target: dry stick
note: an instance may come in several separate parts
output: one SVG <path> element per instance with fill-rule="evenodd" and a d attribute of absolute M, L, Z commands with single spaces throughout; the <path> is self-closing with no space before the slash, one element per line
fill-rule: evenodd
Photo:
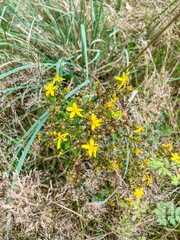
<path fill-rule="evenodd" d="M 82 215 L 74 211 L 73 210 L 62 205 L 53 201 L 49 200 L 50 202 L 60 207 L 61 208 L 62 208 L 78 216 L 85 221 L 87 221 Z"/>
<path fill-rule="evenodd" d="M 180 11 L 172 20 L 159 34 L 158 32 L 158 35 L 145 47 L 134 59 L 123 71 L 124 72 L 126 72 L 129 67 L 132 66 L 135 61 L 149 48 L 159 37 L 165 30 L 167 30 L 168 27 L 176 20 L 177 20 L 180 15 Z"/>
<path fill-rule="evenodd" d="M 82 0 L 81 5 L 81 12 L 79 25 L 77 39 L 75 49 L 76 49 L 79 37 L 80 31 L 80 27 L 82 19 L 83 8 L 84 4 L 84 0 Z"/>
<path fill-rule="evenodd" d="M 170 229 L 170 231 L 168 231 L 168 233 L 166 235 L 162 236 L 162 238 L 160 240 L 164 240 L 164 237 L 166 237 L 177 228 L 180 223 L 177 223 L 177 225 L 173 229 Z M 169 229 L 168 230 L 169 230 Z"/>

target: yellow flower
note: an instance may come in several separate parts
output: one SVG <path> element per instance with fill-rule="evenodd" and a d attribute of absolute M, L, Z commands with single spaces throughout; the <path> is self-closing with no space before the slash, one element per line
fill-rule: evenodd
<path fill-rule="evenodd" d="M 79 108 L 78 108 L 75 102 L 73 102 L 73 107 L 67 107 L 66 110 L 72 112 L 70 114 L 70 118 L 73 118 L 75 115 L 76 114 L 81 117 L 83 117 L 83 115 L 79 112 L 84 110 Z"/>
<path fill-rule="evenodd" d="M 113 114 L 116 118 L 117 115 L 118 119 L 119 121 L 120 119 L 120 118 L 125 114 L 121 112 L 121 110 Z"/>
<path fill-rule="evenodd" d="M 65 89 L 66 93 L 69 93 L 71 89 L 72 88 L 68 85 L 67 89 L 66 87 Z"/>
<path fill-rule="evenodd" d="M 112 95 L 113 98 L 111 98 L 110 102 L 108 102 L 106 103 L 109 108 L 110 108 L 114 105 L 112 104 L 115 103 L 118 99 L 119 98 L 115 96 L 117 95 L 115 94 Z"/>
<path fill-rule="evenodd" d="M 143 194 L 143 188 L 139 188 L 141 189 L 135 189 L 133 196 L 135 196 L 139 202 L 139 199 L 143 196 L 144 192 Z"/>
<path fill-rule="evenodd" d="M 103 121 L 102 120 L 100 117 L 100 119 L 96 118 L 96 117 L 93 113 L 92 116 L 92 124 L 91 128 L 93 132 L 97 126 L 99 128 L 101 124 L 99 123 Z"/>
<path fill-rule="evenodd" d="M 145 183 L 143 184 L 147 184 L 151 187 L 153 182 L 153 178 L 152 175 L 148 176 L 149 175 L 145 176 L 147 175 L 143 175 L 143 178 L 148 181 L 143 182 Z"/>
<path fill-rule="evenodd" d="M 168 143 L 170 144 L 162 144 L 162 146 L 166 148 L 171 152 L 172 150 L 172 143 Z"/>
<path fill-rule="evenodd" d="M 138 148 L 136 151 L 136 154 L 142 153 L 142 150 Z"/>
<path fill-rule="evenodd" d="M 118 83 L 118 90 L 120 90 L 120 89 L 124 84 L 124 88 L 125 88 L 127 83 L 129 80 L 130 79 L 126 76 L 130 73 L 129 72 L 127 73 L 123 73 L 122 77 L 113 77 L 116 79 L 118 79 L 116 80 L 123 82 L 119 85 Z"/>
<path fill-rule="evenodd" d="M 113 104 L 113 102 L 111 101 L 106 103 L 109 108 L 111 108 Z"/>
<path fill-rule="evenodd" d="M 143 163 L 147 165 L 149 165 L 149 161 L 150 163 L 149 159 L 143 159 L 142 162 Z"/>
<path fill-rule="evenodd" d="M 147 185 L 148 183 L 151 188 L 153 180 L 152 175 L 150 175 L 150 176 L 147 176 Z"/>
<path fill-rule="evenodd" d="M 56 81 L 61 82 L 66 79 L 64 78 L 59 77 L 56 73 L 54 80 L 53 78 L 53 83 L 54 85 Z"/>
<path fill-rule="evenodd" d="M 132 87 L 130 86 L 129 87 L 128 85 L 127 90 L 129 93 L 132 89 Z"/>
<path fill-rule="evenodd" d="M 96 151 L 98 148 L 98 144 L 95 144 L 93 139 L 90 139 L 90 144 L 82 145 L 82 148 L 88 149 L 88 153 L 91 158 L 92 156 L 93 154 L 96 159 Z"/>
<path fill-rule="evenodd" d="M 99 171 L 100 169 L 99 165 L 98 167 L 97 165 L 95 168 L 95 171 Z"/>
<path fill-rule="evenodd" d="M 38 137 L 37 137 L 39 141 L 43 140 L 39 134 Z"/>
<path fill-rule="evenodd" d="M 59 157 L 63 154 L 63 150 L 62 149 L 59 153 L 58 157 Z"/>
<path fill-rule="evenodd" d="M 174 162 L 179 163 L 180 155 L 179 157 L 178 153 L 172 153 L 171 156 L 172 154 L 171 160 L 176 161 Z"/>
<path fill-rule="evenodd" d="M 139 128 L 135 131 L 132 131 L 139 134 L 137 135 L 140 135 L 142 130 L 143 132 L 144 130 L 144 128 L 139 126 L 136 127 Z"/>
<path fill-rule="evenodd" d="M 115 96 L 117 95 L 115 94 L 112 95 L 113 99 L 112 101 L 115 103 L 119 98 Z"/>
<path fill-rule="evenodd" d="M 124 199 L 130 204 L 128 205 L 133 205 L 132 200 L 130 199 Z"/>
<path fill-rule="evenodd" d="M 47 86 L 45 86 L 46 91 L 46 95 L 47 97 L 50 93 L 51 96 L 54 96 L 54 91 L 57 90 L 57 86 L 54 86 L 53 83 L 51 83 Z"/>
<path fill-rule="evenodd" d="M 58 137 L 53 140 L 56 141 L 58 140 L 57 147 L 57 149 L 59 149 L 61 145 L 61 140 L 66 141 L 67 141 L 66 136 L 70 134 L 69 133 L 65 133 L 65 134 L 58 133 Z"/>
<path fill-rule="evenodd" d="M 110 164 L 109 169 L 113 169 L 112 170 L 118 171 L 118 167 L 117 160 L 114 160 L 110 162 Z"/>

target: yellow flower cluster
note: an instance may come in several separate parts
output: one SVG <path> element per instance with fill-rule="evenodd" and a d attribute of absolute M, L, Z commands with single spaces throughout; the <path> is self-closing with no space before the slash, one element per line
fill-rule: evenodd
<path fill-rule="evenodd" d="M 94 143 L 94 140 L 92 139 L 90 139 L 90 143 L 85 145 L 82 145 L 82 148 L 84 148 L 88 150 L 88 153 L 91 158 L 92 156 L 93 154 L 95 158 L 96 156 L 96 152 L 98 148 L 98 144 Z M 73 101 L 72 107 L 67 107 L 66 110 L 72 113 L 70 113 L 70 117 L 71 119 L 76 115 L 77 115 L 81 117 L 83 117 L 83 116 L 80 112 L 84 110 L 80 108 L 79 109 L 76 103 L 74 102 Z M 101 117 L 99 120 L 95 115 L 96 114 L 92 114 L 92 123 L 91 128 L 93 132 L 97 126 L 98 129 L 101 125 L 100 122 L 102 122 L 102 121 Z"/>
<path fill-rule="evenodd" d="M 57 86 L 55 86 L 53 85 L 57 82 L 55 81 L 60 82 L 61 82 L 66 79 L 60 77 L 56 74 L 54 79 L 52 80 L 54 81 L 46 86 L 45 85 L 46 95 L 47 97 L 50 93 L 51 96 L 55 96 L 54 95 L 55 90 L 57 90 Z"/>
<path fill-rule="evenodd" d="M 114 93 L 110 101 L 106 103 L 108 107 L 111 111 L 112 112 L 112 116 L 118 120 L 120 120 L 120 118 L 125 114 L 120 110 L 116 109 L 117 108 L 116 107 L 112 105 L 118 101 L 118 97 Z M 83 117 L 83 109 L 78 106 L 74 101 L 72 105 L 67 107 L 66 109 L 69 113 L 70 118 L 71 120 L 76 116 L 80 117 L 82 118 L 86 116 L 85 114 Z M 50 95 L 53 96 L 55 95 L 55 91 L 57 90 L 57 86 L 54 85 L 57 83 L 61 83 L 61 82 L 66 79 L 60 77 L 56 74 L 55 77 L 51 83 L 45 87 L 46 92 L 46 96 Z M 87 149 L 87 152 L 91 158 L 93 155 L 95 158 L 98 147 L 98 144 L 94 142 L 95 141 L 91 138 L 90 137 L 90 141 L 88 144 L 82 145 L 82 148 Z M 92 112 L 91 119 L 91 131 L 95 131 L 96 128 L 100 128 L 101 125 L 103 120 L 101 118 L 97 118 L 95 114 L 93 113 Z M 127 76 L 130 73 L 123 73 L 122 77 L 116 77 L 114 78 L 118 80 L 118 89 L 119 89 L 123 86 L 125 88 L 129 79 Z M 57 141 L 57 149 L 61 149 L 61 142 L 63 141 L 67 141 L 66 137 L 70 134 L 68 133 L 62 133 L 58 132 L 57 137 L 52 141 Z M 139 130 L 133 131 L 138 133 L 139 134 L 145 129 L 141 127 L 137 129 Z M 112 168 L 117 171 L 117 164 L 113 163 L 115 164 L 112 164 Z M 71 91 L 69 87 L 64 91 L 68 92 Z M 60 156 L 63 153 L 61 152 Z M 115 109 L 117 110 L 116 112 Z"/>
<path fill-rule="evenodd" d="M 143 188 L 139 188 L 141 189 L 135 189 L 133 196 L 135 196 L 137 199 L 138 202 L 139 200 L 143 195 L 144 193 L 143 192 Z"/>
<path fill-rule="evenodd" d="M 162 144 L 162 146 L 168 150 L 170 153 L 172 150 L 172 143 L 168 143 L 170 144 Z"/>
<path fill-rule="evenodd" d="M 118 171 L 119 167 L 118 168 L 117 160 L 114 160 L 110 162 L 109 170 L 110 169 L 117 171 Z"/>
<path fill-rule="evenodd" d="M 66 79 L 64 78 L 59 77 L 56 73 L 54 80 L 53 78 L 53 84 L 57 83 L 56 82 L 56 81 L 60 83 L 61 82 Z"/>
<path fill-rule="evenodd" d="M 142 150 L 138 148 L 136 151 L 136 153 L 137 155 L 143 152 Z"/>
<path fill-rule="evenodd" d="M 139 124 L 136 128 L 138 129 L 132 132 L 138 133 L 138 135 L 140 135 L 142 130 L 143 132 L 144 130 L 144 128 L 139 126 Z"/>
<path fill-rule="evenodd" d="M 148 176 L 149 175 L 144 175 L 143 177 L 145 180 L 144 184 L 146 184 L 150 186 L 151 187 L 153 182 L 153 178 L 152 175 Z"/>
<path fill-rule="evenodd" d="M 99 120 L 93 113 L 92 116 L 92 124 L 91 128 L 93 132 L 97 126 L 99 128 L 101 124 L 99 123 L 103 121 L 102 120 L 101 117 Z"/>
<path fill-rule="evenodd" d="M 111 100 L 110 101 L 106 103 L 109 108 L 111 108 L 113 105 L 118 99 L 116 96 L 116 94 L 113 94 Z"/>
<path fill-rule="evenodd" d="M 116 119 L 120 120 L 120 118 L 125 114 L 120 111 L 122 110 L 116 112 L 114 112 L 116 113 L 112 112 L 113 117 L 119 117 Z"/>

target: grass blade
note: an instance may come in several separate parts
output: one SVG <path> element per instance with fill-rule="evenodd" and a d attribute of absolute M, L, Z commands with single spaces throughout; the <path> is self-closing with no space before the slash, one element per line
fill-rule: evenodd
<path fill-rule="evenodd" d="M 81 24 L 81 29 L 82 43 L 83 47 L 82 48 L 82 52 L 84 50 L 85 61 L 86 67 L 86 80 L 88 80 L 88 61 L 87 50 L 87 46 L 86 35 L 85 28 L 84 24 Z M 83 52 L 82 53 L 83 55 Z"/>
<path fill-rule="evenodd" d="M 27 69 L 33 67 L 38 67 L 38 64 L 30 64 L 28 65 L 22 66 L 14 69 L 10 71 L 0 75 L 0 79 L 4 78 L 12 74 L 21 70 Z M 45 66 L 49 66 L 50 65 L 51 66 L 55 66 L 56 64 L 49 63 L 45 63 L 41 65 Z"/>

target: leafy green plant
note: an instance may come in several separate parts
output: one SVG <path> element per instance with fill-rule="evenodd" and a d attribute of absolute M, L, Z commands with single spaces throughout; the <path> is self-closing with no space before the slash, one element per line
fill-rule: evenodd
<path fill-rule="evenodd" d="M 165 176 L 169 177 L 170 180 L 172 185 L 178 185 L 180 182 L 180 176 L 178 172 L 178 166 L 180 165 L 179 163 L 175 164 L 171 161 L 166 158 L 164 159 L 160 158 L 156 158 L 155 160 L 150 162 L 149 168 L 152 170 L 155 170 L 159 172 L 157 173 L 163 174 Z"/>
<path fill-rule="evenodd" d="M 180 220 L 180 207 L 175 208 L 174 202 L 171 201 L 166 203 L 162 202 L 158 204 L 156 209 L 154 211 L 157 217 L 157 221 L 160 225 L 165 226 L 170 225 L 168 224 L 175 226 Z"/>

